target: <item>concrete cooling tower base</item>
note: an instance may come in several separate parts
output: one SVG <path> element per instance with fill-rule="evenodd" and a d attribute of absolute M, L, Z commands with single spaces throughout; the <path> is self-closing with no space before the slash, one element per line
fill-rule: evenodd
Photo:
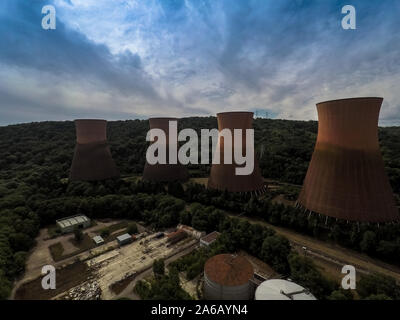
<path fill-rule="evenodd" d="M 119 173 L 112 158 L 109 146 L 105 140 L 104 142 L 84 144 L 76 144 L 74 156 L 71 168 L 70 177 L 71 180 L 93 181 L 119 177 Z"/>
<path fill-rule="evenodd" d="M 208 187 L 214 189 L 225 191 L 243 193 L 251 193 L 257 195 L 262 194 L 266 192 L 267 188 L 259 172 L 255 172 L 255 174 L 247 175 L 243 176 L 239 176 L 235 174 L 235 165 L 214 164 L 212 168 L 212 175 L 210 175 L 208 182 Z M 256 171 L 258 171 L 258 167 L 256 164 Z"/>

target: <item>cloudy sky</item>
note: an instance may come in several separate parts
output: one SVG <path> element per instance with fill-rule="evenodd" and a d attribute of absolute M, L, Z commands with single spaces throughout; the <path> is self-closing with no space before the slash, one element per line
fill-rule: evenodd
<path fill-rule="evenodd" d="M 157 0 L 0 0 L 0 125 L 24 122 L 81 118 L 104 118 L 110 120 L 141 118 L 153 116 L 208 116 L 221 111 L 240 110 L 266 110 L 270 117 L 302 120 L 317 119 L 315 103 L 326 100 L 360 96 L 381 96 L 385 98 L 380 121 L 380 125 L 400 125 L 400 1 L 394 0 Z M 354 5 L 357 11 L 357 30 L 343 30 L 341 26 L 341 8 L 348 3 Z M 57 30 L 42 30 L 42 6 L 52 4 L 56 8 Z"/>

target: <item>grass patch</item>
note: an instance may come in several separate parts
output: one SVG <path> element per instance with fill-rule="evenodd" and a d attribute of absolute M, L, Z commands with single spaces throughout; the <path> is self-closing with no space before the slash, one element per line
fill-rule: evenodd
<path fill-rule="evenodd" d="M 63 254 L 64 250 L 63 246 L 60 242 L 50 246 L 49 247 L 50 252 L 54 261 L 56 262 L 72 257 L 95 247 L 95 245 L 92 239 L 86 234 L 84 234 L 81 242 L 77 242 L 74 238 L 67 240 L 69 241 L 76 247 L 79 249 L 75 251 L 68 254 Z"/>
<path fill-rule="evenodd" d="M 49 245 L 49 250 L 52 257 L 54 261 L 56 261 L 61 260 L 63 255 L 64 249 L 64 248 L 61 243 L 62 242 L 59 242 L 54 244 L 50 246 Z"/>
<path fill-rule="evenodd" d="M 92 239 L 87 235 L 89 234 L 83 234 L 83 236 L 82 241 L 78 242 L 73 238 L 69 239 L 69 240 L 73 245 L 79 249 L 78 251 L 85 251 L 90 249 L 94 247 L 94 243 Z"/>

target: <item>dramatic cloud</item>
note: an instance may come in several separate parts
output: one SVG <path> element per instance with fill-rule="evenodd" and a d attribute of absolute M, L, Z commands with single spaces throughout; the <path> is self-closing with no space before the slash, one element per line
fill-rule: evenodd
<path fill-rule="evenodd" d="M 357 11 L 357 30 L 342 30 L 341 25 L 341 9 L 349 1 L 288 0 L 272 1 L 250 0 L 114 0 L 3 0 L 0 4 L 0 32 L 2 39 L 0 50 L 0 124 L 33 121 L 70 119 L 80 117 L 102 117 L 110 119 L 145 118 L 149 116 L 166 116 L 212 115 L 219 111 L 238 110 L 266 110 L 270 116 L 292 119 L 316 119 L 315 103 L 324 100 L 360 96 L 383 96 L 385 100 L 381 115 L 381 125 L 400 124 L 400 98 L 397 93 L 400 76 L 400 2 L 395 0 L 351 0 Z M 57 9 L 57 30 L 43 30 L 41 26 L 41 7 L 52 3 Z"/>

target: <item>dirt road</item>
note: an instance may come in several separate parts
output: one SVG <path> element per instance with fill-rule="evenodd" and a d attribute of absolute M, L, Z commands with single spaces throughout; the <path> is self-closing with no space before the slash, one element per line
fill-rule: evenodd
<path fill-rule="evenodd" d="M 238 219 L 244 219 L 251 223 L 261 224 L 273 229 L 279 234 L 285 236 L 294 246 L 302 248 L 307 247 L 307 254 L 312 258 L 313 256 L 322 259 L 326 262 L 337 266 L 352 265 L 359 271 L 362 273 L 367 273 L 376 272 L 392 276 L 400 282 L 400 268 L 370 257 L 350 249 L 345 248 L 338 245 L 323 241 L 304 235 L 300 234 L 288 229 L 274 226 L 259 219 L 255 219 L 243 216 Z M 232 217 L 237 217 L 237 216 L 230 214 L 228 215 Z"/>

